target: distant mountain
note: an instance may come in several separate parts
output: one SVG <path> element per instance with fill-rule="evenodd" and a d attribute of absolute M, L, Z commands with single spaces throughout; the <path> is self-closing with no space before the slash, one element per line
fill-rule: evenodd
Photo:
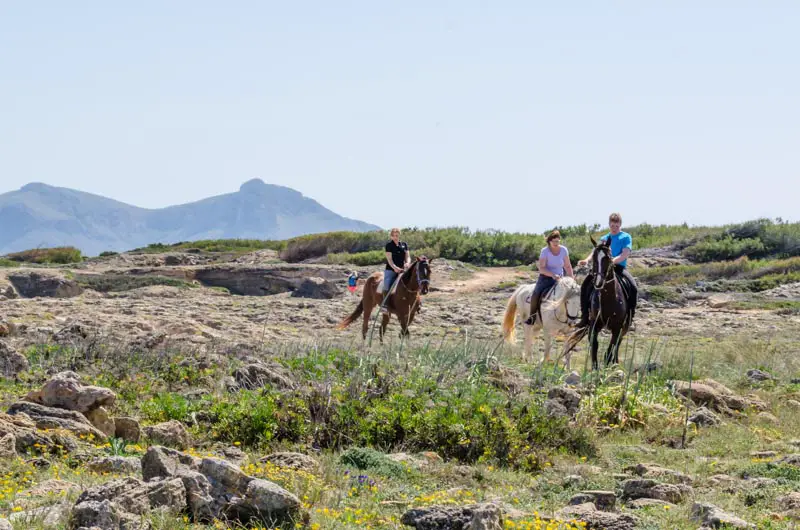
<path fill-rule="evenodd" d="M 159 209 L 144 209 L 89 193 L 32 182 L 18 190 L 0 195 L 0 254 L 40 247 L 74 246 L 91 256 L 106 250 L 123 251 L 153 243 L 168 243 L 206 239 L 240 238 L 245 239 L 283 239 L 306 234 L 341 230 L 366 231 L 380 229 L 374 225 L 340 216 L 291 188 L 267 184 L 257 178 L 243 184 L 237 192 L 212 197 L 196 202 Z"/>

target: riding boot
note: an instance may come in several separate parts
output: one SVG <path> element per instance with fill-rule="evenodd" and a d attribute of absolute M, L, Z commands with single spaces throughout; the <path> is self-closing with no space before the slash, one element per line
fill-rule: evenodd
<path fill-rule="evenodd" d="M 525 322 L 526 325 L 533 325 L 535 322 L 538 315 L 538 310 L 540 305 L 541 293 L 534 293 L 531 297 L 530 314 L 529 318 Z"/>

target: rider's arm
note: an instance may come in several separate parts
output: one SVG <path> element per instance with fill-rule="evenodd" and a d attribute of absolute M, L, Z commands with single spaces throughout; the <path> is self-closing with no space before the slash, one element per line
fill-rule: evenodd
<path fill-rule="evenodd" d="M 540 276 L 541 275 L 553 278 L 555 278 L 554 274 L 546 269 L 546 264 L 547 260 L 544 255 L 539 258 L 537 265 Z"/>
<path fill-rule="evenodd" d="M 408 249 L 406 249 L 405 254 L 405 269 L 408 269 L 410 266 L 411 260 L 410 253 Z"/>
<path fill-rule="evenodd" d="M 624 248 L 621 253 L 621 254 L 614 258 L 613 259 L 613 263 L 616 264 L 620 263 L 625 260 L 629 257 L 631 253 L 631 249 L 629 248 Z"/>
<path fill-rule="evenodd" d="M 392 269 L 397 273 L 400 269 L 396 266 L 395 265 L 392 258 L 392 253 L 387 251 L 386 254 L 386 258 L 387 262 Z"/>

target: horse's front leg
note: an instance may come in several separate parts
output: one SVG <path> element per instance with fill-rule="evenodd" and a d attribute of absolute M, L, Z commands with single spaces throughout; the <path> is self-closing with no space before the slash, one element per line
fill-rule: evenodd
<path fill-rule="evenodd" d="M 404 311 L 398 313 L 397 317 L 399 321 L 401 329 L 400 332 L 400 337 L 402 338 L 408 336 L 409 332 L 408 329 L 408 325 L 410 322 L 410 314 Z"/>
<path fill-rule="evenodd" d="M 597 355 L 599 346 L 599 329 L 603 329 L 601 328 L 594 327 L 590 332 L 591 354 L 592 370 L 599 370 L 598 363 L 598 359 Z"/>
<path fill-rule="evenodd" d="M 619 346 L 622 336 L 621 330 L 617 328 L 617 329 L 612 330 L 612 336 L 606 353 L 605 362 L 606 366 L 613 364 L 618 364 L 619 362 L 618 356 Z"/>

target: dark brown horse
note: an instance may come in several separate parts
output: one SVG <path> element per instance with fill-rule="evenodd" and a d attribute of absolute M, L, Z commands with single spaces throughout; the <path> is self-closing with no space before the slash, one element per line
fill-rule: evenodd
<path fill-rule="evenodd" d="M 628 331 L 631 321 L 628 309 L 628 296 L 614 270 L 610 247 L 610 237 L 598 245 L 593 238 L 590 238 L 594 248 L 591 259 L 594 289 L 593 297 L 599 293 L 599 304 L 592 303 L 589 316 L 589 326 L 579 328 L 572 332 L 565 342 L 563 354 L 567 368 L 569 366 L 571 351 L 588 332 L 590 336 L 592 369 L 597 370 L 598 366 L 597 354 L 599 333 L 604 329 L 608 329 L 611 333 L 611 339 L 605 355 L 605 365 L 619 363 L 618 351 L 622 339 Z"/>
<path fill-rule="evenodd" d="M 409 335 L 408 327 L 412 322 L 419 308 L 420 296 L 427 294 L 429 288 L 431 272 L 430 263 L 425 257 L 419 257 L 414 262 L 405 272 L 401 274 L 395 290 L 390 294 L 386 304 L 389 314 L 383 314 L 380 329 L 380 337 L 381 343 L 392 314 L 396 314 L 401 326 L 401 338 Z M 362 299 L 352 314 L 346 318 L 338 325 L 336 329 L 343 329 L 352 323 L 363 313 L 362 335 L 365 340 L 369 329 L 369 322 L 373 309 L 381 307 L 385 293 L 378 293 L 378 287 L 383 283 L 383 272 L 375 272 L 367 279 L 363 290 Z"/>

